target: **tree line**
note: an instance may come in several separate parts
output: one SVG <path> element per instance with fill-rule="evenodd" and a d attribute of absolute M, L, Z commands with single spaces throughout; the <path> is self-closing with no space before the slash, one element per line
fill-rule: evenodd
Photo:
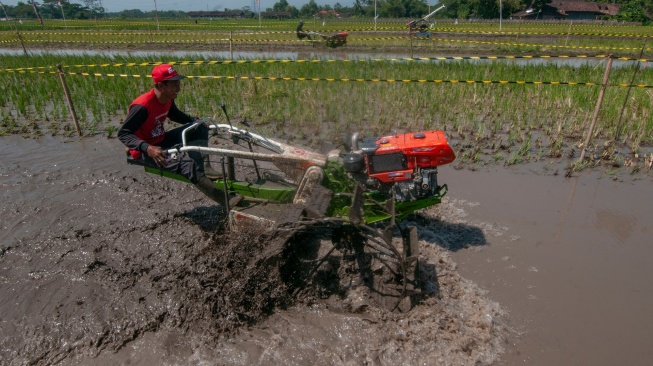
<path fill-rule="evenodd" d="M 321 11 L 330 11 L 356 18 L 370 18 L 376 15 L 382 18 L 422 18 L 441 4 L 446 7 L 434 15 L 432 19 L 466 19 L 470 18 L 483 19 L 498 19 L 500 16 L 507 20 L 514 13 L 531 8 L 536 12 L 553 0 L 441 0 L 435 5 L 426 0 L 354 0 L 353 6 L 344 6 L 337 2 L 334 6 L 326 5 L 318 5 L 316 0 L 309 0 L 299 8 L 289 4 L 287 0 L 278 0 L 272 7 L 264 10 L 268 12 L 288 12 L 292 18 L 309 18 Z M 184 10 L 161 11 L 157 14 L 153 11 L 142 11 L 138 9 L 130 9 L 110 14 L 103 8 L 100 0 L 83 0 L 82 4 L 74 3 L 69 0 L 42 0 L 41 2 L 31 1 L 25 2 L 19 1 L 16 6 L 2 5 L 4 14 L 0 13 L 0 17 L 27 19 L 36 17 L 35 8 L 42 19 L 80 19 L 111 18 L 152 18 L 156 16 L 160 18 L 188 18 L 187 14 Z M 649 23 L 653 12 L 653 0 L 618 0 L 622 7 L 614 20 L 631 21 Z M 223 9 L 226 10 L 239 10 L 252 17 L 258 13 L 248 5 L 238 9 Z M 613 0 L 597 0 L 598 3 L 613 3 Z M 329 16 L 337 16 L 331 12 Z"/>
<path fill-rule="evenodd" d="M 34 2 L 30 1 L 26 2 L 20 1 L 15 6 L 7 5 L 2 6 L 0 17 L 4 18 L 33 19 L 37 17 L 37 13 L 40 18 L 47 19 L 60 19 L 64 17 L 67 19 L 92 19 L 104 16 L 104 10 L 99 0 L 82 0 L 83 4 L 73 3 L 68 0 L 44 0 L 41 2 Z"/>
<path fill-rule="evenodd" d="M 332 7 L 328 5 L 318 6 L 315 0 L 310 0 L 298 9 L 294 6 L 290 5 L 287 0 L 278 0 L 269 11 L 284 11 L 289 12 L 295 17 L 309 17 L 321 10 L 331 10 L 354 17 L 373 17 L 377 15 L 382 18 L 422 18 L 437 7 L 445 4 L 445 8 L 434 15 L 432 19 L 496 19 L 500 18 L 509 19 L 512 14 L 529 9 L 537 12 L 553 0 L 441 0 L 437 1 L 417 0 L 355 0 L 353 6 L 343 6 L 337 3 Z M 653 0 L 595 0 L 596 3 L 617 3 L 622 5 L 619 13 L 615 16 L 607 19 L 649 23 L 653 14 Z"/>

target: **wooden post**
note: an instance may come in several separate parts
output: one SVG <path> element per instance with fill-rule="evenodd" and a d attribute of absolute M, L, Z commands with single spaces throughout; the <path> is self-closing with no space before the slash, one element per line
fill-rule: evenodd
<path fill-rule="evenodd" d="M 20 33 L 17 30 L 17 35 L 21 43 L 21 45 L 23 49 L 25 56 L 29 57 L 29 55 L 27 51 L 25 46 L 24 41 Z"/>
<path fill-rule="evenodd" d="M 232 37 L 233 31 L 230 31 L 229 42 L 230 55 L 230 59 L 233 60 L 233 39 Z"/>
<path fill-rule="evenodd" d="M 608 55 L 608 60 L 601 87 L 596 107 L 594 111 L 593 116 L 580 156 L 578 162 L 581 163 L 584 159 L 586 151 L 590 143 L 593 132 L 597 119 L 607 85 L 611 69 L 612 61 L 612 55 Z"/>
<path fill-rule="evenodd" d="M 568 41 L 571 30 L 572 24 L 573 24 L 573 20 L 571 20 L 569 25 L 568 32 L 565 42 L 565 48 L 567 45 Z"/>
<path fill-rule="evenodd" d="M 64 76 L 61 64 L 58 64 L 57 67 L 60 78 L 65 95 L 75 126 L 77 132 L 79 137 L 82 136 L 81 132 L 74 107 Z"/>

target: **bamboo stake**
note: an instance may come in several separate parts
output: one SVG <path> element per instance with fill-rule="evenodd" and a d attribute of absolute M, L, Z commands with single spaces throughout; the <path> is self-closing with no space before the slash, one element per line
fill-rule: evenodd
<path fill-rule="evenodd" d="M 230 31 L 229 42 L 230 55 L 230 59 L 233 60 L 233 31 Z"/>
<path fill-rule="evenodd" d="M 83 136 L 82 135 L 77 118 L 74 106 L 65 80 L 64 75 L 61 64 L 57 64 L 58 73 L 60 78 L 66 99 L 70 110 L 75 127 L 79 137 Z"/>
<path fill-rule="evenodd" d="M 518 27 L 518 32 L 517 30 L 515 41 L 517 42 L 519 38 L 519 34 L 521 29 L 521 25 L 523 21 L 523 19 L 520 19 Z"/>
<path fill-rule="evenodd" d="M 25 44 L 23 39 L 20 33 L 18 31 L 16 32 L 19 39 L 25 55 L 27 57 L 29 57 L 29 55 L 27 51 L 26 50 Z"/>
<path fill-rule="evenodd" d="M 578 162 L 581 163 L 584 159 L 587 147 L 589 146 L 593 132 L 598 116 L 599 111 L 601 106 L 609 77 L 613 60 L 612 55 L 609 55 L 607 64 L 598 98 L 596 107 L 594 111 L 592 121 L 587 134 Z"/>
<path fill-rule="evenodd" d="M 565 47 L 567 46 L 569 37 L 571 31 L 572 23 L 573 25 L 573 20 L 571 20 L 569 26 L 567 36 L 565 40 Z"/>

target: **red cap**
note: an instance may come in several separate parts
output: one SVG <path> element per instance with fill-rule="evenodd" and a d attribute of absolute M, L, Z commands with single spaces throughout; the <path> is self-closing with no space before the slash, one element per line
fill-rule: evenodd
<path fill-rule="evenodd" d="M 185 76 L 178 74 L 176 70 L 169 64 L 161 64 L 154 67 L 152 71 L 152 77 L 155 83 L 159 83 L 164 81 L 179 80 L 185 78 Z"/>

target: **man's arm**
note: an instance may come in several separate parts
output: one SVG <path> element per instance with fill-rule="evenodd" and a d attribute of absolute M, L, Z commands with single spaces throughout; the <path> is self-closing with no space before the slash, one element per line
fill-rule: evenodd
<path fill-rule="evenodd" d="M 135 134 L 146 120 L 148 116 L 148 113 L 146 108 L 140 105 L 133 105 L 130 109 L 128 115 L 118 133 L 118 139 L 130 149 L 140 151 L 146 153 L 149 144 L 138 137 Z"/>
<path fill-rule="evenodd" d="M 118 133 L 119 140 L 129 148 L 143 152 L 149 156 L 160 166 L 165 167 L 166 163 L 167 155 L 161 147 L 152 145 L 138 138 L 135 133 L 147 119 L 148 113 L 144 107 L 139 105 L 133 105 L 123 125 Z"/>
<path fill-rule="evenodd" d="M 176 105 L 174 101 L 173 102 L 170 109 L 168 113 L 168 118 L 172 121 L 179 123 L 184 124 L 192 122 L 196 120 L 197 119 L 193 117 L 180 110 L 179 109 Z"/>

